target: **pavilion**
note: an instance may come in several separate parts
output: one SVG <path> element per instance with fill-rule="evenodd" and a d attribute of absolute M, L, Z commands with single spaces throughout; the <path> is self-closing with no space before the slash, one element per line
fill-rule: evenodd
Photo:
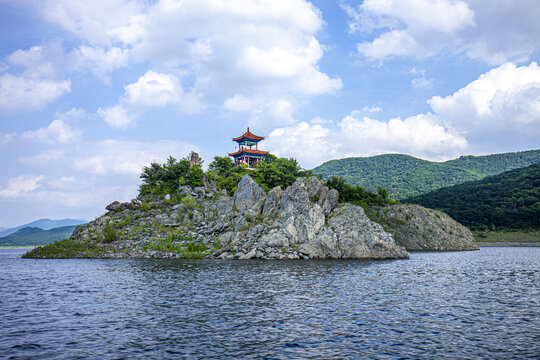
<path fill-rule="evenodd" d="M 242 135 L 238 137 L 231 139 L 238 143 L 238 150 L 233 153 L 229 153 L 229 156 L 233 157 L 235 168 L 245 164 L 251 169 L 255 168 L 269 152 L 258 149 L 258 143 L 265 138 L 251 133 L 249 127 L 248 127 L 246 132 Z"/>

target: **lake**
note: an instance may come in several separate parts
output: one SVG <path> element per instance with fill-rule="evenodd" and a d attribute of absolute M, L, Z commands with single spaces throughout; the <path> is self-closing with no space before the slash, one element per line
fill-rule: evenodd
<path fill-rule="evenodd" d="M 540 248 L 485 247 L 473 252 L 412 253 L 409 260 L 376 261 L 354 260 L 306 261 L 89 259 L 45 260 L 21 259 L 22 249 L 0 249 L 0 358 L 69 358 L 122 359 L 145 358 L 233 359 L 242 358 L 280 359 L 355 359 L 359 358 L 382 359 L 479 359 L 538 358 L 540 353 Z"/>

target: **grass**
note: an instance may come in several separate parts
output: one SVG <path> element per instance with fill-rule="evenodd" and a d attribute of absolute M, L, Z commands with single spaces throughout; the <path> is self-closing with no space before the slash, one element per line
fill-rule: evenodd
<path fill-rule="evenodd" d="M 184 258 L 197 259 L 205 256 L 221 247 L 219 241 L 214 242 L 214 247 L 209 249 L 206 245 L 197 242 L 190 236 L 184 233 L 178 233 L 174 234 L 170 234 L 165 238 L 161 238 L 155 239 L 151 242 L 143 247 L 143 251 L 156 251 L 178 253 Z"/>
<path fill-rule="evenodd" d="M 532 230 L 530 231 L 488 231 L 474 232 L 474 236 L 476 241 L 480 244 L 484 243 L 485 244 L 489 243 L 492 244 L 501 244 L 517 245 L 521 244 L 528 245 L 526 244 L 540 246 L 540 230 Z"/>
<path fill-rule="evenodd" d="M 34 248 L 23 255 L 22 258 L 95 258 L 102 257 L 106 253 L 103 248 L 93 243 L 85 242 L 80 242 L 69 239 L 64 239 L 62 240 L 58 240 L 48 245 Z"/>

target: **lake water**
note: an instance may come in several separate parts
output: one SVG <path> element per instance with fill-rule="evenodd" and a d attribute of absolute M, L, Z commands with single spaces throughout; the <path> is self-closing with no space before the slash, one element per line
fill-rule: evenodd
<path fill-rule="evenodd" d="M 483 248 L 472 252 L 412 253 L 409 260 L 379 261 L 298 261 L 148 260 L 125 259 L 115 260 L 35 260 L 19 258 L 24 250 L 0 249 L 0 358 L 79 358 L 110 359 L 156 358 L 223 359 L 252 358 L 273 359 L 388 358 L 475 359 L 540 358 L 540 248 Z"/>

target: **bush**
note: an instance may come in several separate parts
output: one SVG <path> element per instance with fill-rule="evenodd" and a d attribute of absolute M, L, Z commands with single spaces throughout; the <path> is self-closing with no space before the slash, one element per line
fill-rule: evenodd
<path fill-rule="evenodd" d="M 197 207 L 197 203 L 195 199 L 190 195 L 186 195 L 182 200 L 182 202 L 183 206 L 189 210 L 192 210 L 196 208 Z"/>
<path fill-rule="evenodd" d="M 336 176 L 332 176 L 327 180 L 326 185 L 332 189 L 336 189 L 339 193 L 339 202 L 347 202 L 362 206 L 377 205 L 382 205 L 390 203 L 396 203 L 388 198 L 388 193 L 385 189 L 379 188 L 377 194 L 370 192 L 359 186 L 354 186 L 346 183 L 344 179 Z"/>
<path fill-rule="evenodd" d="M 110 223 L 108 222 L 105 226 L 103 232 L 103 242 L 108 243 L 110 243 L 117 240 L 118 238 L 118 236 L 116 231 Z"/>
<path fill-rule="evenodd" d="M 150 210 L 150 206 L 149 205 L 146 201 L 144 202 L 140 205 L 139 206 L 138 208 L 142 211 L 146 212 Z"/>

